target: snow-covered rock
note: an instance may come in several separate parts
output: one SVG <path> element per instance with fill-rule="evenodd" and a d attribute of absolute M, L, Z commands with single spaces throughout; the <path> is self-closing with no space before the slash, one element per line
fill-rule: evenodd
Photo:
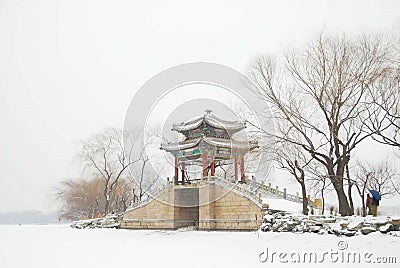
<path fill-rule="evenodd" d="M 394 221 L 400 221 L 400 216 L 391 216 L 390 219 Z"/>
<path fill-rule="evenodd" d="M 379 227 L 379 231 L 382 233 L 387 233 L 393 230 L 393 225 L 389 223 L 385 225 Z"/>
<path fill-rule="evenodd" d="M 309 229 L 310 232 L 318 233 L 322 228 L 322 227 L 317 225 L 315 226 L 311 226 Z"/>
<path fill-rule="evenodd" d="M 364 221 L 365 220 L 360 219 L 356 219 L 352 221 L 348 224 L 347 229 L 347 230 L 352 231 L 357 231 L 363 227 Z"/>
<path fill-rule="evenodd" d="M 118 221 L 119 215 L 116 215 L 112 214 L 103 218 L 99 218 L 83 220 L 76 221 L 72 222 L 70 226 L 73 228 L 81 229 L 90 228 L 118 228 L 120 227 L 120 223 Z"/>
<path fill-rule="evenodd" d="M 390 235 L 396 237 L 400 237 L 400 231 L 392 231 L 388 233 Z"/>
<path fill-rule="evenodd" d="M 263 221 L 265 222 L 274 223 L 272 222 L 276 219 L 275 218 L 273 215 L 266 214 L 265 216 L 264 214 Z"/>
<path fill-rule="evenodd" d="M 378 231 L 376 230 L 377 229 L 369 226 L 366 226 L 362 228 L 361 227 L 360 232 L 364 235 L 366 235 L 372 232 Z"/>
<path fill-rule="evenodd" d="M 384 234 L 388 233 L 394 236 L 400 236 L 398 217 L 374 217 L 370 216 L 366 217 L 356 216 L 339 216 L 309 215 L 300 215 L 284 212 L 275 212 L 277 213 L 264 215 L 263 224 L 260 228 L 261 230 L 266 232 L 270 231 L 279 232 L 308 233 L 312 232 L 323 235 L 326 234 L 334 234 L 338 236 L 352 236 L 360 234 L 367 235 L 374 232 L 379 231 Z"/>
<path fill-rule="evenodd" d="M 341 234 L 349 237 L 354 236 L 356 233 L 356 231 L 349 230 L 345 230 L 341 232 Z"/>

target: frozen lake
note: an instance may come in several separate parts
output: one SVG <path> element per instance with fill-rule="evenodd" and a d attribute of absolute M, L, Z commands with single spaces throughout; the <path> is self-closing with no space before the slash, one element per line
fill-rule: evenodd
<path fill-rule="evenodd" d="M 164 231 L 100 229 L 87 229 L 83 230 L 73 229 L 66 225 L 0 225 L 0 268 L 17 267 L 128 267 L 218 267 L 258 267 L 279 266 L 286 262 L 290 265 L 295 262 L 297 267 L 310 267 L 309 259 L 311 255 L 311 266 L 322 264 L 337 267 L 338 263 L 348 263 L 347 255 L 354 254 L 361 258 L 357 267 L 361 267 L 368 263 L 397 260 L 397 264 L 384 264 L 385 267 L 398 267 L 400 260 L 400 238 L 378 233 L 374 233 L 367 236 L 341 237 L 330 235 L 283 233 L 229 232 L 205 232 L 185 230 L 169 231 Z M 314 264 L 314 257 L 320 263 Z"/>

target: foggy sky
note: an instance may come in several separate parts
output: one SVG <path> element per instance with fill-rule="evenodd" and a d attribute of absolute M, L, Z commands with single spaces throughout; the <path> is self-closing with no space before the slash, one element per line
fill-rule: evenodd
<path fill-rule="evenodd" d="M 0 194 L 0 211 L 35 209 L 47 210 L 54 209 L 51 205 L 51 190 L 60 180 L 80 175 L 75 158 L 78 147 L 77 142 L 108 126 L 122 127 L 126 110 L 136 90 L 147 80 L 161 71 L 179 64 L 196 61 L 220 63 L 244 72 L 251 57 L 258 53 L 269 52 L 280 52 L 281 48 L 300 44 L 308 40 L 321 31 L 343 31 L 352 34 L 368 30 L 399 31 L 400 2 L 396 0 L 324 1 L 235 1 L 162 1 L 154 0 L 150 1 L 26 0 L 0 0 Z"/>

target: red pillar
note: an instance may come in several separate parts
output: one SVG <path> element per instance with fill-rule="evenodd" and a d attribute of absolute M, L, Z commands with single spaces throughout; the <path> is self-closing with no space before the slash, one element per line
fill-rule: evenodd
<path fill-rule="evenodd" d="M 235 184 L 238 180 L 238 160 L 236 155 L 235 154 L 234 161 L 234 167 L 235 181 L 234 180 Z"/>
<path fill-rule="evenodd" d="M 203 177 L 209 176 L 208 175 L 208 168 L 207 153 L 205 152 L 202 153 L 203 165 Z"/>
<path fill-rule="evenodd" d="M 211 176 L 214 176 L 215 174 L 215 156 L 213 153 L 211 156 Z"/>
<path fill-rule="evenodd" d="M 174 166 L 175 170 L 175 174 L 174 183 L 176 186 L 178 183 L 178 177 L 179 173 L 178 168 L 178 158 L 176 155 L 175 160 L 175 168 Z"/>
<path fill-rule="evenodd" d="M 245 178 L 245 173 L 244 160 L 244 156 L 242 156 L 240 160 L 241 161 L 240 165 L 241 177 L 241 181 L 242 183 L 246 183 Z"/>
<path fill-rule="evenodd" d="M 185 164 L 183 161 L 182 166 L 181 172 L 182 176 L 181 174 L 182 180 L 182 184 L 186 183 L 185 182 Z"/>

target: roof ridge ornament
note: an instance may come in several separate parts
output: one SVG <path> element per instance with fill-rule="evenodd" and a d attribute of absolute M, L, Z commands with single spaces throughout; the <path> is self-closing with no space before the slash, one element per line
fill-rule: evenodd
<path fill-rule="evenodd" d="M 212 110 L 210 109 L 206 109 L 204 115 L 206 116 L 210 116 L 212 112 Z"/>

